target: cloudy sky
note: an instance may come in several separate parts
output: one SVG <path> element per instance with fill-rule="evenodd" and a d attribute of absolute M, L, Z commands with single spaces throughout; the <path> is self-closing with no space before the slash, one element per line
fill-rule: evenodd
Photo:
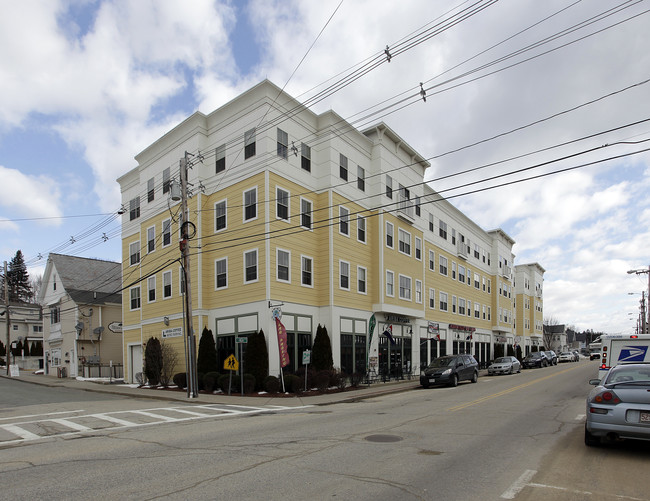
<path fill-rule="evenodd" d="M 153 0 L 0 0 L 0 260 L 10 260 L 20 248 L 33 276 L 42 272 L 48 251 L 120 261 L 119 187 L 115 179 L 135 167 L 134 156 L 197 109 L 207 114 L 266 77 L 318 112 L 332 109 L 361 129 L 383 120 L 433 165 L 426 174 L 432 185 L 486 230 L 501 227 L 515 240 L 516 264 L 538 262 L 546 269 L 544 289 L 545 316 L 581 329 L 628 333 L 635 328 L 641 291 L 648 289 L 647 275 L 630 275 L 625 272 L 650 266 L 650 153 L 650 43 L 650 1 L 607 0 L 403 0 L 251 0 L 247 1 Z M 313 99 L 322 90 L 325 99 Z M 345 84 L 332 88 L 343 77 Z"/>

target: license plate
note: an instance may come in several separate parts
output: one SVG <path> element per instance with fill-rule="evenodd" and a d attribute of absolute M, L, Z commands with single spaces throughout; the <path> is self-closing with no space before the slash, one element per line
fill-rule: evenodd
<path fill-rule="evenodd" d="M 650 412 L 640 412 L 640 422 L 646 423 L 650 423 Z"/>
<path fill-rule="evenodd" d="M 433 378 L 429 379 L 430 384 L 431 383 L 435 383 L 436 382 L 435 378 Z"/>

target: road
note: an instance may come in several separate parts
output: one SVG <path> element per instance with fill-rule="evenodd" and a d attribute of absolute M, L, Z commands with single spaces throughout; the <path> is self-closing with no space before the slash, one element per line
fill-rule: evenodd
<path fill-rule="evenodd" d="M 20 399 L 0 412 L 0 424 L 13 424 L 23 429 L 27 422 L 50 417 L 22 417 L 50 412 L 83 411 L 66 415 L 60 425 L 83 422 L 87 429 L 18 442 L 0 449 L 0 499 L 83 499 L 100 494 L 111 499 L 283 499 L 288 497 L 309 499 L 402 500 L 418 499 L 475 500 L 607 499 L 650 500 L 644 474 L 650 455 L 646 444 L 628 444 L 589 449 L 583 445 L 584 397 L 590 388 L 586 381 L 595 374 L 596 364 L 585 361 L 492 378 L 480 378 L 478 384 L 464 383 L 455 388 L 420 389 L 353 402 L 295 408 L 263 408 L 243 412 L 211 411 L 200 407 L 111 396 L 66 394 L 61 401 L 54 397 L 42 405 L 20 406 Z M 113 423 L 96 429 L 87 416 L 98 414 L 117 416 L 131 424 L 135 410 L 169 418 L 134 426 Z M 180 419 L 184 411 L 207 415 Z"/>

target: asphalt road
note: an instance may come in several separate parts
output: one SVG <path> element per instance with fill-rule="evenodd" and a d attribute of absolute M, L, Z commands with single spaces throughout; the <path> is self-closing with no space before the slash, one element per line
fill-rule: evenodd
<path fill-rule="evenodd" d="M 586 381 L 595 374 L 596 364 L 585 361 L 505 376 L 481 378 L 477 384 L 464 383 L 455 388 L 420 389 L 353 402 L 290 409 L 268 408 L 210 412 L 195 406 L 180 406 L 207 415 L 185 420 L 146 422 L 142 425 L 93 428 L 19 443 L 0 449 L 0 499 L 87 499 L 98 494 L 108 499 L 329 499 L 389 500 L 430 499 L 443 500 L 650 499 L 643 473 L 650 457 L 646 444 L 588 448 L 583 445 L 584 399 L 590 388 Z M 0 424 L 43 419 L 23 416 L 75 410 L 93 414 L 144 411 L 155 406 L 159 409 L 148 414 L 171 416 L 177 403 L 162 404 L 116 396 L 65 393 L 40 405 L 32 403 L 40 397 L 26 395 L 24 408 L 16 395 L 6 397 L 7 384 L 14 384 L 12 393 L 42 391 L 37 386 L 0 379 L 0 409 L 10 400 L 10 411 L 0 410 Z"/>

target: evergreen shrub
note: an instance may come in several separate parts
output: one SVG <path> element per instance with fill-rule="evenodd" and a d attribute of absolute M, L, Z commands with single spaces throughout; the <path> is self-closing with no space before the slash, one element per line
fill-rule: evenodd
<path fill-rule="evenodd" d="M 178 373 L 173 376 L 173 381 L 175 385 L 179 388 L 183 389 L 187 388 L 187 376 L 185 372 L 181 373 Z"/>
<path fill-rule="evenodd" d="M 270 375 L 265 378 L 264 383 L 264 390 L 269 393 L 274 394 L 278 393 L 280 390 L 281 384 L 278 378 Z"/>

